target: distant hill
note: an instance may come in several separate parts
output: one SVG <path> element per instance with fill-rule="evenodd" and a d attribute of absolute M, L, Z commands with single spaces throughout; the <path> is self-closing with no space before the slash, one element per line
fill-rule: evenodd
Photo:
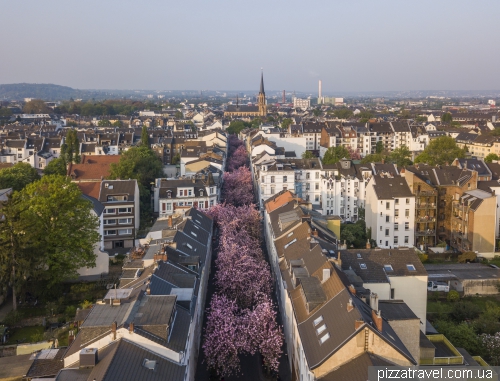
<path fill-rule="evenodd" d="M 122 96 L 119 91 L 84 90 L 74 89 L 70 87 L 51 84 L 41 84 L 20 83 L 16 84 L 0 84 L 0 100 L 22 100 L 25 98 L 31 98 L 42 99 L 46 101 L 56 101 L 74 99 L 91 99 L 93 98 L 97 100 L 104 99 L 115 96 Z"/>

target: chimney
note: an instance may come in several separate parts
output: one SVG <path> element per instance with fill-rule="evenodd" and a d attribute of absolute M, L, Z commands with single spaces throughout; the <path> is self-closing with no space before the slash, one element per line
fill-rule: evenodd
<path fill-rule="evenodd" d="M 356 290 L 355 288 L 351 283 L 348 288 L 350 289 L 348 290 L 352 293 L 350 294 L 356 295 Z"/>
<path fill-rule="evenodd" d="M 151 294 L 150 288 L 148 284 L 148 286 L 146 290 L 146 294 L 149 295 Z"/>
<path fill-rule="evenodd" d="M 117 323 L 117 322 L 116 321 L 112 323 L 111 329 L 113 337 L 113 340 L 116 340 Z"/>
<path fill-rule="evenodd" d="M 171 228 L 173 227 L 173 220 L 172 215 L 169 215 L 168 218 L 168 227 Z"/>
<path fill-rule="evenodd" d="M 371 246 L 370 241 L 368 238 L 366 244 L 366 249 L 371 249 Z"/>
<path fill-rule="evenodd" d="M 129 332 L 130 334 L 134 333 L 134 322 L 131 322 L 129 325 Z"/>
<path fill-rule="evenodd" d="M 353 302 L 351 297 L 347 305 L 347 311 L 349 312 L 353 310 L 354 308 Z"/>
<path fill-rule="evenodd" d="M 371 293 L 370 296 L 370 307 L 374 310 L 378 310 L 378 295 L 375 293 Z"/>
<path fill-rule="evenodd" d="M 312 237 L 318 237 L 318 233 L 316 229 L 313 229 L 312 232 Z"/>
<path fill-rule="evenodd" d="M 365 322 L 362 320 L 356 320 L 355 323 L 355 330 L 356 330 L 362 326 Z"/>
<path fill-rule="evenodd" d="M 378 331 L 382 332 L 382 326 L 383 328 L 382 321 L 381 311 L 378 311 L 372 310 L 372 319 L 374 324 Z"/>
<path fill-rule="evenodd" d="M 385 160 L 383 157 L 381 161 L 383 165 L 384 163 L 385 165 Z"/>
<path fill-rule="evenodd" d="M 330 277 L 330 268 L 326 268 L 328 269 L 323 269 L 323 274 L 322 274 L 323 279 L 322 281 L 323 283 L 327 281 Z"/>
<path fill-rule="evenodd" d="M 75 339 L 74 332 L 75 331 L 71 330 L 69 331 L 68 342 L 68 346 L 70 346 L 74 340 Z"/>

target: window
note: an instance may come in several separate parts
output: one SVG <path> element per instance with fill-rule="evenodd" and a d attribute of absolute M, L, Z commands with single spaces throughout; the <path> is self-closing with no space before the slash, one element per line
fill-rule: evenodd
<path fill-rule="evenodd" d="M 395 205 L 399 205 L 399 199 L 395 199 Z"/>
<path fill-rule="evenodd" d="M 330 338 L 330 334 L 328 333 L 325 334 L 325 335 L 320 338 L 320 343 L 323 344 L 325 342 Z"/>
<path fill-rule="evenodd" d="M 392 265 L 388 264 L 386 265 L 384 265 L 384 270 L 387 271 L 393 271 L 393 269 Z"/>
<path fill-rule="evenodd" d="M 130 207 L 126 208 L 118 208 L 118 213 L 122 213 L 120 214 L 126 213 L 130 213 L 132 212 L 132 208 Z"/>
<path fill-rule="evenodd" d="M 116 235 L 116 230 L 104 230 L 104 234 L 105 236 L 112 235 Z"/>
<path fill-rule="evenodd" d="M 22 158 L 22 154 L 18 154 L 18 158 L 21 159 Z"/>
<path fill-rule="evenodd" d="M 315 183 L 315 190 L 319 190 L 319 183 Z"/>
<path fill-rule="evenodd" d="M 316 172 L 315 175 L 315 179 L 319 179 L 320 172 Z"/>
<path fill-rule="evenodd" d="M 306 179 L 310 179 L 310 174 L 308 171 L 306 174 Z"/>
<path fill-rule="evenodd" d="M 204 194 L 203 190 L 200 190 L 200 196 L 203 196 Z"/>
<path fill-rule="evenodd" d="M 405 230 L 409 230 L 409 222 L 405 222 Z"/>
<path fill-rule="evenodd" d="M 271 176 L 270 182 L 273 183 L 275 183 L 275 176 Z"/>
<path fill-rule="evenodd" d="M 395 212 L 395 217 L 399 217 L 399 209 L 396 209 Z"/>
<path fill-rule="evenodd" d="M 107 197 L 107 201 L 109 202 L 126 201 L 127 201 L 127 196 L 109 195 Z"/>
<path fill-rule="evenodd" d="M 414 265 L 412 264 L 407 264 L 406 266 L 409 271 L 416 271 L 416 269 Z"/>
<path fill-rule="evenodd" d="M 132 234 L 132 229 L 118 229 L 118 234 L 121 235 L 128 235 Z"/>
<path fill-rule="evenodd" d="M 410 204 L 410 199 L 408 198 L 406 198 L 406 204 Z"/>
<path fill-rule="evenodd" d="M 120 218 L 119 220 L 118 218 L 118 223 L 121 224 L 131 224 L 132 222 L 132 218 Z M 163 204 L 164 206 L 167 204 Z"/>
<path fill-rule="evenodd" d="M 172 204 L 171 203 L 167 203 L 166 205 L 167 207 L 167 211 L 171 211 L 172 209 Z"/>
<path fill-rule="evenodd" d="M 380 225 L 380 231 L 384 230 L 383 229 L 382 225 L 381 227 Z"/>
<path fill-rule="evenodd" d="M 116 213 L 116 209 L 114 208 L 106 208 L 104 213 L 107 214 L 114 214 Z"/>
<path fill-rule="evenodd" d="M 263 183 L 265 183 L 265 176 L 262 176 L 261 181 Z"/>
<path fill-rule="evenodd" d="M 390 208 L 390 202 L 386 202 L 386 209 L 389 210 Z"/>
<path fill-rule="evenodd" d="M 398 236 L 395 236 L 394 239 L 394 244 L 397 245 L 398 243 Z"/>
<path fill-rule="evenodd" d="M 287 176 L 283 176 L 283 182 L 287 182 Z"/>
<path fill-rule="evenodd" d="M 366 270 L 367 268 L 366 264 L 365 263 L 361 263 L 360 266 L 361 269 Z"/>
<path fill-rule="evenodd" d="M 313 321 L 314 326 L 316 326 L 323 321 L 323 316 L 320 316 Z"/>
<path fill-rule="evenodd" d="M 395 299 L 395 289 L 393 288 L 391 288 L 391 299 Z"/>
<path fill-rule="evenodd" d="M 407 236 L 405 236 L 404 241 L 405 244 L 408 244 L 409 240 L 409 237 Z"/>
<path fill-rule="evenodd" d="M 386 215 L 386 222 L 389 222 L 390 218 L 389 215 Z"/>
<path fill-rule="evenodd" d="M 188 190 L 188 195 L 191 196 L 192 194 L 192 190 Z"/>
<path fill-rule="evenodd" d="M 319 202 L 319 195 L 315 195 L 315 202 Z"/>
<path fill-rule="evenodd" d="M 385 229 L 385 236 L 389 236 L 389 229 Z"/>
<path fill-rule="evenodd" d="M 324 324 L 322 325 L 318 328 L 316 330 L 317 335 L 318 335 L 325 331 L 326 329 L 326 325 Z"/>
<path fill-rule="evenodd" d="M 398 226 L 399 226 L 396 222 L 394 225 L 394 230 L 397 231 L 399 230 Z"/>
<path fill-rule="evenodd" d="M 410 210 L 409 209 L 405 209 L 405 217 L 409 217 L 410 213 Z"/>
<path fill-rule="evenodd" d="M 274 195 L 275 193 L 275 186 L 271 186 L 270 190 L 271 188 L 271 194 Z"/>

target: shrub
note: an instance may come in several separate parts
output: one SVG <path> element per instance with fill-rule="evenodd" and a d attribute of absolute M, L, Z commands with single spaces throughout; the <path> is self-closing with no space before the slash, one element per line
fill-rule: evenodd
<path fill-rule="evenodd" d="M 84 301 L 81 305 L 82 309 L 87 309 L 92 307 L 93 303 L 88 300 L 84 300 Z"/>
<path fill-rule="evenodd" d="M 76 307 L 74 306 L 67 306 L 65 310 L 65 314 L 69 320 L 73 320 L 75 318 L 76 312 Z"/>
<path fill-rule="evenodd" d="M 24 316 L 22 312 L 18 310 L 13 310 L 9 312 L 4 319 L 4 323 L 9 326 L 15 326 L 18 322 L 22 320 Z"/>
<path fill-rule="evenodd" d="M 450 290 L 447 296 L 447 300 L 450 302 L 455 302 L 460 300 L 460 296 L 458 292 L 455 290 Z"/>
<path fill-rule="evenodd" d="M 464 321 L 476 319 L 481 314 L 482 310 L 479 306 L 471 302 L 467 301 L 463 301 L 453 305 L 453 307 L 449 315 L 452 320 L 458 323 L 460 323 Z"/>

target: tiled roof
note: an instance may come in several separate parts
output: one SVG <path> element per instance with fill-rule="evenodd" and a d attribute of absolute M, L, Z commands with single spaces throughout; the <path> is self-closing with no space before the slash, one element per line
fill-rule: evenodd
<path fill-rule="evenodd" d="M 287 190 L 288 191 L 281 191 L 264 202 L 267 213 L 271 213 L 271 212 L 292 200 L 295 196 L 292 192 Z"/>
<path fill-rule="evenodd" d="M 111 163 L 118 163 L 120 160 L 120 155 L 83 155 L 81 164 L 70 164 L 68 168 L 67 175 L 71 177 L 74 180 L 100 180 L 109 177 L 111 172 Z"/>
<path fill-rule="evenodd" d="M 77 185 L 79 187 L 83 194 L 95 198 L 93 199 L 98 199 L 100 190 L 101 181 L 90 181 L 86 182 L 78 182 Z"/>

